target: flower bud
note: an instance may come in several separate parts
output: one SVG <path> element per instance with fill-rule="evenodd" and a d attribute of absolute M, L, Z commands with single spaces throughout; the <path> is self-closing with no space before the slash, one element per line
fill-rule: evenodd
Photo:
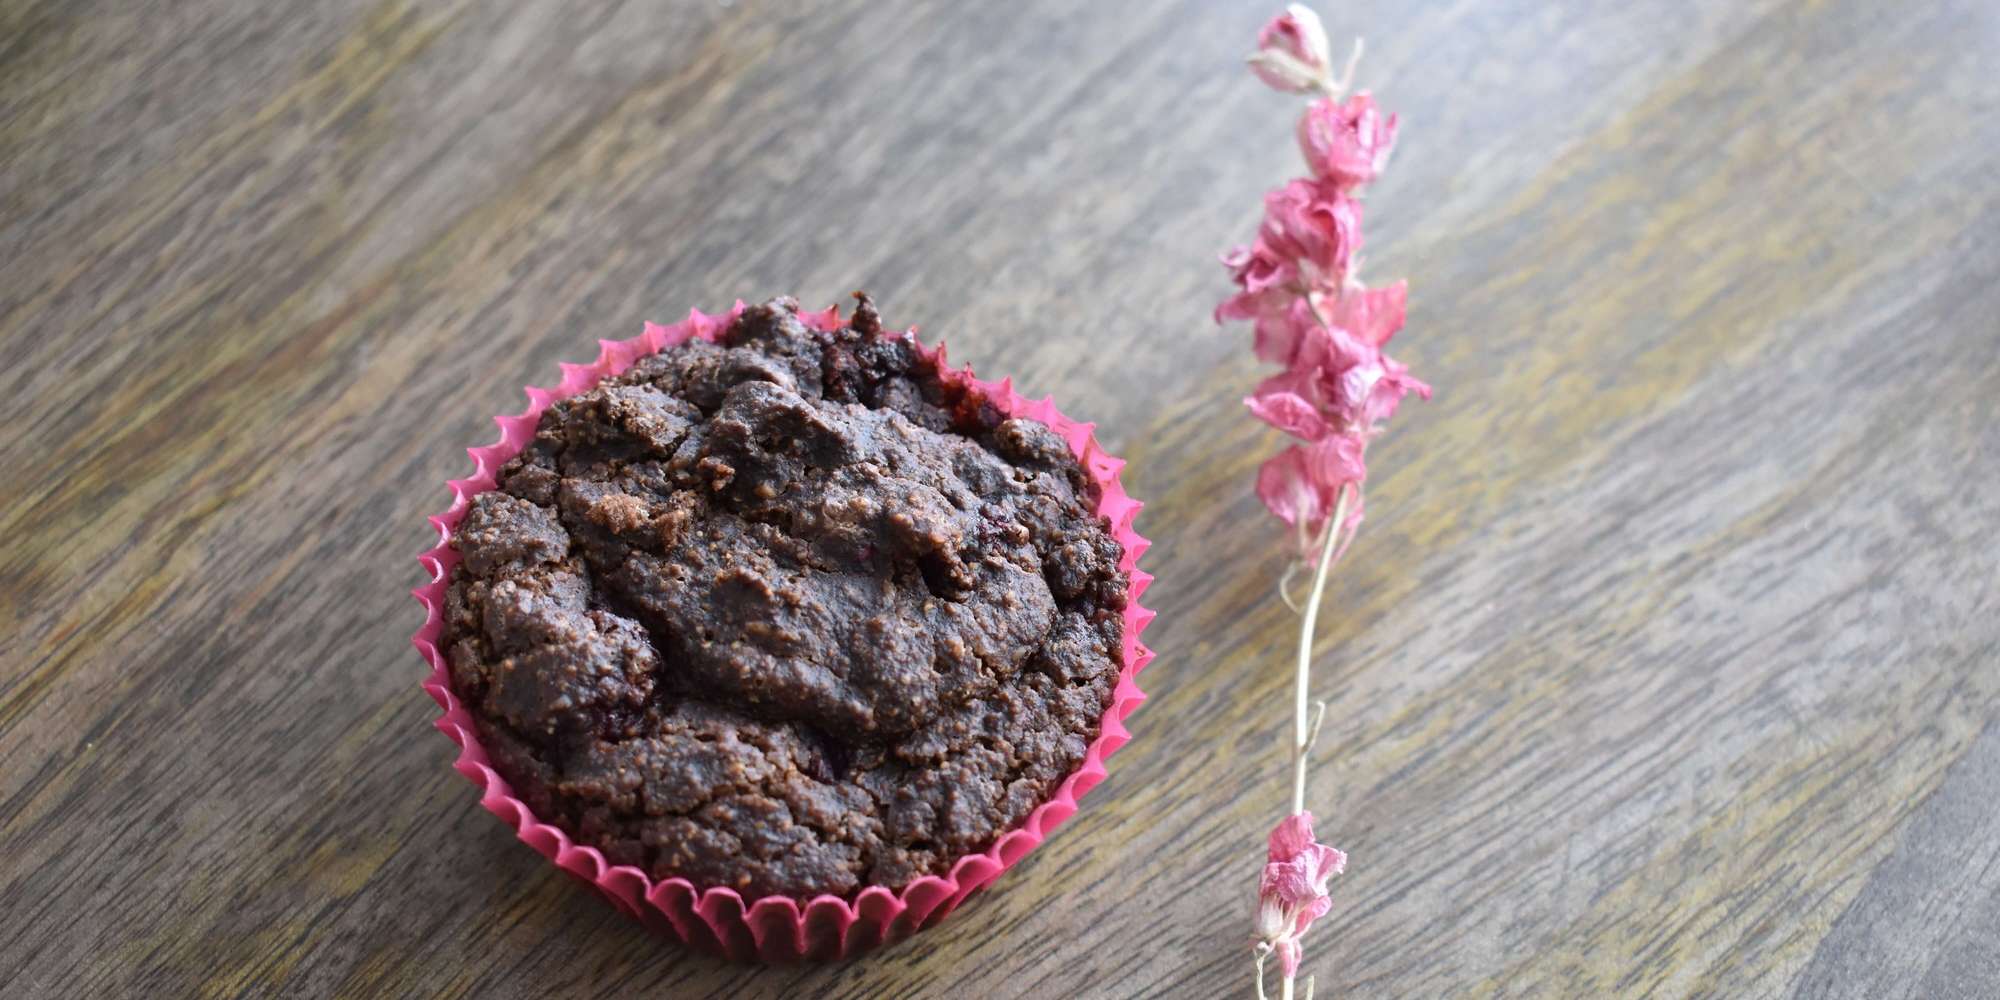
<path fill-rule="evenodd" d="M 1258 51 L 1247 59 L 1253 71 L 1268 85 L 1280 91 L 1302 93 L 1327 89 L 1330 81 L 1328 40 L 1318 16 L 1302 5 L 1294 4 L 1260 30 Z"/>

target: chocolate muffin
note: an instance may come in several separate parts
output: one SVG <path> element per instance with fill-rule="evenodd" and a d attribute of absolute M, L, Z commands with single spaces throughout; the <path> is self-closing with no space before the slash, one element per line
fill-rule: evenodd
<path fill-rule="evenodd" d="M 1008 419 L 973 391 L 951 385 L 903 339 L 885 334 L 874 306 L 860 295 L 850 323 L 829 332 L 809 327 L 789 297 L 746 309 L 717 340 L 670 348 L 542 413 L 534 439 L 470 505 L 451 542 L 462 557 L 448 588 L 445 641 L 453 687 L 474 718 L 493 765 L 534 812 L 617 863 L 753 896 L 845 894 L 872 884 L 894 889 L 985 848 L 1047 798 L 1083 758 L 1119 676 L 1127 580 L 1091 481 L 1058 434 L 1034 420 Z"/>

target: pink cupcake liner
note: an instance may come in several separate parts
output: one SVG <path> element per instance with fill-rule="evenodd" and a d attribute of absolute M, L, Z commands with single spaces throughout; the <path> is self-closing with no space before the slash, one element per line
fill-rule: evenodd
<path fill-rule="evenodd" d="M 639 359 L 694 338 L 713 341 L 745 306 L 740 300 L 728 314 L 714 317 L 693 310 L 686 321 L 665 327 L 647 322 L 641 336 L 621 341 L 600 341 L 600 355 L 591 365 L 562 364 L 562 380 L 553 388 L 527 387 L 529 407 L 518 415 L 495 417 L 502 437 L 491 445 L 467 449 L 476 466 L 472 477 L 450 481 L 452 506 L 428 520 L 439 530 L 439 542 L 419 557 L 431 580 L 411 593 L 424 605 L 428 617 L 411 640 L 432 668 L 424 687 L 444 712 L 433 724 L 461 747 L 454 767 L 481 789 L 481 805 L 514 828 L 519 838 L 560 868 L 595 888 L 620 911 L 673 939 L 741 961 L 837 960 L 853 956 L 935 924 L 1027 854 L 1077 810 L 1079 800 L 1106 776 L 1105 761 L 1131 739 L 1123 723 L 1145 698 L 1135 679 L 1155 655 L 1138 638 L 1155 614 L 1138 603 L 1153 577 L 1136 566 L 1150 543 L 1132 527 L 1141 504 L 1127 495 L 1118 478 L 1125 463 L 1102 450 L 1093 436 L 1094 425 L 1068 419 L 1047 397 L 1034 401 L 1016 393 L 1009 378 L 992 383 L 946 365 L 945 346 L 924 347 L 910 330 L 904 334 L 920 355 L 935 362 L 943 382 L 969 388 L 1006 415 L 1044 422 L 1064 438 L 1101 492 L 1097 513 L 1107 519 L 1123 551 L 1120 566 L 1129 580 L 1120 676 L 1099 731 L 1080 766 L 1063 780 L 1050 798 L 984 851 L 958 858 L 945 875 L 920 877 L 897 891 L 873 885 L 846 896 L 820 895 L 802 903 L 786 895 L 747 899 L 729 887 L 700 888 L 682 877 L 656 881 L 635 867 L 610 865 L 596 848 L 573 843 L 565 832 L 537 818 L 490 765 L 471 716 L 452 691 L 441 643 L 445 592 L 458 556 L 448 544 L 473 495 L 495 488 L 497 472 L 531 440 L 541 413 L 552 403 L 588 390 L 603 378 L 622 373 Z M 823 331 L 841 325 L 837 306 L 802 316 Z"/>

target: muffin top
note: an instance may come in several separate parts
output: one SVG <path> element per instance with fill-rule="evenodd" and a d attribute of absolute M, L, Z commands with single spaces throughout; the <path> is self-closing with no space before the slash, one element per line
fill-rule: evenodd
<path fill-rule="evenodd" d="M 462 556 L 448 591 L 445 639 L 454 688 L 475 719 L 494 766 L 535 813 L 620 864 L 758 895 L 844 894 L 869 884 L 895 888 L 988 845 L 1045 799 L 1082 760 L 1118 677 L 1127 581 L 1092 484 L 1064 441 L 1043 423 L 1004 416 L 974 390 L 951 386 L 902 338 L 886 334 L 865 295 L 848 324 L 830 332 L 810 328 L 788 297 L 745 309 L 715 343 L 690 340 L 543 412 L 533 440 L 470 505 L 451 542 Z"/>

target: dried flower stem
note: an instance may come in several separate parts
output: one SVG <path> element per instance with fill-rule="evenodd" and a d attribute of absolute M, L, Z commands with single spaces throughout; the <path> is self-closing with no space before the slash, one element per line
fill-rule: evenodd
<path fill-rule="evenodd" d="M 1296 814 L 1304 811 L 1308 752 L 1317 735 L 1317 726 L 1311 721 L 1310 702 L 1310 672 L 1317 615 L 1330 569 L 1337 556 L 1345 547 L 1347 512 L 1353 488 L 1342 488 L 1315 571 L 1313 586 L 1304 609 L 1295 682 L 1295 741 L 1293 751 L 1294 782 L 1291 812 Z"/>
<path fill-rule="evenodd" d="M 1281 1000 L 1294 1000 L 1294 979 L 1286 978 L 1282 981 Z M 1314 991 L 1314 977 L 1308 976 L 1306 980 L 1305 992 L 1303 1000 L 1312 1000 Z M 1260 961 L 1258 969 L 1258 994 L 1259 1000 L 1265 1000 L 1262 985 L 1262 966 Z"/>
<path fill-rule="evenodd" d="M 1363 38 L 1357 37 L 1351 50 L 1349 58 L 1341 75 L 1337 80 L 1322 77 L 1316 88 L 1323 95 L 1337 99 L 1346 93 L 1351 86 L 1364 50 Z"/>

